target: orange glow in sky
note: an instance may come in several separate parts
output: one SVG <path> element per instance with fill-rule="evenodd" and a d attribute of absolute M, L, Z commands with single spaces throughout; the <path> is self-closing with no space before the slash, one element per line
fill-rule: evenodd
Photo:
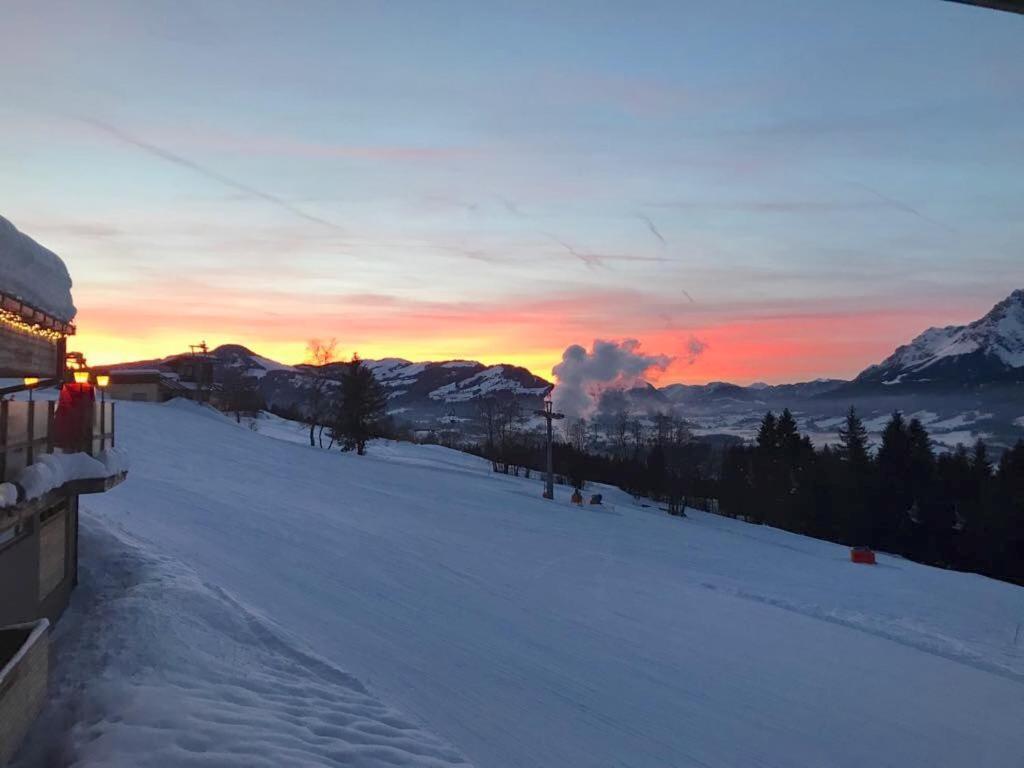
<path fill-rule="evenodd" d="M 354 296 L 311 312 L 308 303 L 279 299 L 273 315 L 253 311 L 248 296 L 220 297 L 206 306 L 191 302 L 191 312 L 178 312 L 172 302 L 91 306 L 84 301 L 77 321 L 79 332 L 70 346 L 84 352 L 93 365 L 155 358 L 181 352 L 204 339 L 211 347 L 238 342 L 263 356 L 290 364 L 305 362 L 309 338 L 337 339 L 339 356 L 346 359 L 355 351 L 365 358 L 400 357 L 414 361 L 467 359 L 524 366 L 547 379 L 569 344 L 590 345 L 594 338 L 637 338 L 647 354 L 667 354 L 675 359 L 657 383 L 718 381 L 779 383 L 823 377 L 849 377 L 882 358 L 930 324 L 949 317 L 948 308 L 753 314 L 741 307 L 730 320 L 728 308 L 708 313 L 702 322 L 683 328 L 668 328 L 658 309 L 649 314 L 650 298 L 616 296 L 617 314 L 602 315 L 600 308 L 613 300 L 610 296 L 564 297 L 491 307 L 405 303 L 374 296 Z M 704 350 L 697 356 L 687 353 L 688 340 L 698 338 Z M 968 320 L 976 311 L 973 305 L 959 312 Z"/>

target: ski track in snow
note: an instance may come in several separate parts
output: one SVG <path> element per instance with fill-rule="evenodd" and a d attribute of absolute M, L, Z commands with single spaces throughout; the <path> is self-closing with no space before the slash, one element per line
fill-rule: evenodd
<path fill-rule="evenodd" d="M 1024 646 L 1013 646 L 1014 629 L 1024 618 L 1024 589 L 973 575 L 943 571 L 882 554 L 875 568 L 851 564 L 844 547 L 698 512 L 683 520 L 640 505 L 617 489 L 600 486 L 606 506 L 573 508 L 560 487 L 555 504 L 539 499 L 540 481 L 492 474 L 486 461 L 441 447 L 376 442 L 365 457 L 310 449 L 304 427 L 265 416 L 253 430 L 186 403 L 161 406 L 120 403 L 118 444 L 129 449 L 133 468 L 125 485 L 87 501 L 90 539 L 111 528 L 136 545 L 132 552 L 173 566 L 165 603 L 141 603 L 137 614 L 81 610 L 74 623 L 57 625 L 64 637 L 93 633 L 94 654 L 115 653 L 98 680 L 85 677 L 87 703 L 106 685 L 130 688 L 144 714 L 166 698 L 203 723 L 205 749 L 241 743 L 235 725 L 284 751 L 310 737 L 286 716 L 297 706 L 302 723 L 326 721 L 337 701 L 385 701 L 405 714 L 366 715 L 366 720 L 413 721 L 420 729 L 391 756 L 397 764 L 467 759 L 480 766 L 918 766 L 1020 767 L 1024 748 Z M 121 726 L 78 713 L 69 732 L 84 754 L 126 755 L 125 764 L 141 764 Z M 269 682 L 257 692 L 238 691 L 239 670 L 254 668 Z M 185 739 L 194 721 L 168 716 L 163 740 Z M 347 751 L 346 733 L 325 733 L 315 758 L 328 764 L 334 739 Z M 162 751 L 163 765 L 193 764 L 194 752 Z M 316 694 L 282 703 L 267 694 L 279 687 Z M 85 590 L 104 558 L 84 551 Z M 245 714 L 222 727 L 206 715 L 239 707 Z M 194 614 L 228 631 L 196 631 Z M 126 628 L 103 648 L 103 626 Z M 159 642 L 149 657 L 146 643 L 177 634 L 186 642 Z M 139 684 L 133 674 L 135 664 L 147 670 Z"/>

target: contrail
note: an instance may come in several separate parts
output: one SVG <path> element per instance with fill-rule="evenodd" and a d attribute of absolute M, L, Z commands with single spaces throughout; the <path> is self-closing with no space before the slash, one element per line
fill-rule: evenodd
<path fill-rule="evenodd" d="M 605 261 L 653 262 L 664 262 L 665 258 L 657 256 L 642 256 L 626 254 L 605 254 L 580 251 L 562 239 L 550 233 L 541 233 L 560 245 L 570 254 L 581 261 L 589 268 L 606 267 Z"/>
<path fill-rule="evenodd" d="M 846 179 L 846 183 L 863 189 L 894 208 L 919 218 L 952 234 L 957 234 L 957 231 L 952 227 L 925 214 L 906 203 L 892 197 L 869 185 L 859 181 Z"/>
<path fill-rule="evenodd" d="M 682 289 L 682 294 L 688 299 L 690 303 L 695 303 L 695 302 L 692 296 L 684 289 Z"/>
<path fill-rule="evenodd" d="M 652 220 L 642 213 L 638 213 L 637 216 L 640 220 L 644 222 L 649 230 L 663 245 L 668 245 L 666 240 Z"/>
<path fill-rule="evenodd" d="M 517 202 L 500 196 L 499 199 L 508 212 L 519 217 L 525 217 L 525 215 L 519 207 Z"/>
<path fill-rule="evenodd" d="M 343 228 L 335 223 L 308 213 L 277 196 L 233 179 L 181 156 L 132 136 L 114 126 L 93 118 L 77 117 L 81 121 L 107 133 L 125 143 L 134 146 L 159 158 L 188 169 L 206 178 L 217 182 L 249 196 L 263 200 L 307 221 L 328 227 L 339 232 L 344 232 Z"/>

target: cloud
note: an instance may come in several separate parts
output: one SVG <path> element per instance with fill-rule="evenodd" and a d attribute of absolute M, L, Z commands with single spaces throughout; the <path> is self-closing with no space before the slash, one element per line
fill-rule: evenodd
<path fill-rule="evenodd" d="M 693 365 L 701 355 L 705 352 L 708 347 L 708 343 L 694 335 L 691 334 L 686 344 L 686 353 L 687 365 Z"/>
<path fill-rule="evenodd" d="M 251 197 L 263 200 L 271 204 L 307 221 L 327 227 L 337 231 L 344 231 L 340 225 L 326 219 L 307 213 L 281 197 L 226 176 L 215 170 L 209 168 L 162 148 L 128 134 L 116 127 L 96 119 L 80 116 L 81 121 L 107 133 L 125 143 L 138 148 L 156 157 L 188 169 L 200 175 Z"/>
<path fill-rule="evenodd" d="M 640 352 L 640 342 L 635 339 L 627 339 L 620 342 L 595 339 L 589 352 L 578 344 L 571 345 L 564 351 L 561 362 L 551 369 L 557 382 L 553 394 L 555 407 L 571 419 L 585 417 L 594 412 L 603 392 L 612 389 L 626 389 L 644 382 L 647 374 L 652 371 L 663 371 L 672 363 L 672 358 L 664 355 L 647 355 Z"/>

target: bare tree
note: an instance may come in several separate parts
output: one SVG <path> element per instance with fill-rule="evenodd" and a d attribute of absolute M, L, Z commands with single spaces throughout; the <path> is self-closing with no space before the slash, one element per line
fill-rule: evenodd
<path fill-rule="evenodd" d="M 654 416 L 654 441 L 656 445 L 663 447 L 670 443 L 673 433 L 673 420 L 671 416 L 665 413 L 659 413 Z"/>
<path fill-rule="evenodd" d="M 495 423 L 495 431 L 497 439 L 497 453 L 501 470 L 507 474 L 510 470 L 518 475 L 520 466 L 523 460 L 522 453 L 522 446 L 518 436 L 525 420 L 519 400 L 514 397 L 510 397 L 506 400 L 498 401 Z"/>
<path fill-rule="evenodd" d="M 633 454 L 635 459 L 640 456 L 644 447 L 645 437 L 645 429 L 643 423 L 637 418 L 629 419 L 629 431 L 633 446 Z"/>
<path fill-rule="evenodd" d="M 628 413 L 624 410 L 620 410 L 613 415 L 612 422 L 611 442 L 613 446 L 616 456 L 620 459 L 625 459 L 627 450 L 629 434 L 629 422 Z"/>
<path fill-rule="evenodd" d="M 486 435 L 485 455 L 491 462 L 494 473 L 498 471 L 496 451 L 496 438 L 498 418 L 498 409 L 496 400 L 493 396 L 485 399 L 480 403 L 478 411 L 481 425 Z"/>
<path fill-rule="evenodd" d="M 569 442 L 577 452 L 581 453 L 585 451 L 588 441 L 588 433 L 589 433 L 587 421 L 583 418 L 579 418 L 570 422 L 567 427 L 567 437 Z"/>
<path fill-rule="evenodd" d="M 327 366 L 336 361 L 337 340 L 333 338 L 327 341 L 315 338 L 307 342 L 307 362 L 312 368 L 310 375 L 312 380 L 306 401 L 306 422 L 309 426 L 309 439 L 311 447 L 316 447 L 315 432 L 319 428 L 321 447 L 324 425 L 330 420 L 333 398 L 327 390 L 333 385 Z"/>

